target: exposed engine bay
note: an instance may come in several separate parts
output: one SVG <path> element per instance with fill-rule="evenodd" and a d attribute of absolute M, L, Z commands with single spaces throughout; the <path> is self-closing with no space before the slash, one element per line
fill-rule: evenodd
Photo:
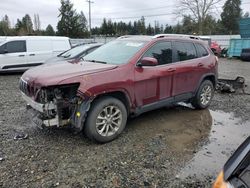
<path fill-rule="evenodd" d="M 56 86 L 51 86 L 43 88 L 36 90 L 28 85 L 25 81 L 21 79 L 20 82 L 20 89 L 22 92 L 23 97 L 27 103 L 27 108 L 32 114 L 32 121 L 40 127 L 49 127 L 58 126 L 56 127 L 71 126 L 78 131 L 82 130 L 87 111 L 89 110 L 91 101 L 89 98 L 77 92 L 79 84 L 62 85 Z"/>

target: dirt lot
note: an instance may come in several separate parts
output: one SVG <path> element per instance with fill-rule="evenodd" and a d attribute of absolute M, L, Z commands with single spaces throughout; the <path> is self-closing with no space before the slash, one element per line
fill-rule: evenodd
<path fill-rule="evenodd" d="M 234 94 L 222 94 L 216 93 L 214 100 L 209 110 L 198 111 L 181 106 L 169 109 L 165 108 L 144 114 L 137 118 L 130 119 L 124 133 L 117 139 L 110 143 L 99 145 L 91 142 L 81 134 L 75 135 L 69 130 L 65 129 L 41 130 L 31 124 L 25 109 L 25 105 L 18 90 L 18 81 L 21 75 L 1 75 L 0 80 L 0 104 L 1 108 L 0 115 L 0 187 L 121 187 L 211 187 L 211 183 L 223 165 L 225 161 L 242 141 L 250 134 L 250 95 Z M 220 76 L 226 78 L 234 78 L 238 75 L 244 76 L 250 86 L 250 63 L 234 60 L 220 59 Z M 18 133 L 25 133 L 29 135 L 28 139 L 16 141 L 12 138 Z M 249 87 L 246 91 L 250 93 Z"/>

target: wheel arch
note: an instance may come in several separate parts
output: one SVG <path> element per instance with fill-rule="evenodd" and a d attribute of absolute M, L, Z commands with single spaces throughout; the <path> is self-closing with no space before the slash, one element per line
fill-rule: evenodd
<path fill-rule="evenodd" d="M 120 90 L 113 90 L 115 91 L 110 91 L 97 94 L 93 100 L 94 101 L 100 98 L 107 96 L 113 97 L 121 101 L 125 106 L 128 114 L 130 113 L 131 101 L 126 91 Z"/>
<path fill-rule="evenodd" d="M 217 79 L 215 75 L 216 74 L 207 74 L 203 75 L 199 82 L 198 87 L 196 89 L 195 94 L 196 94 L 199 88 L 203 81 L 208 80 L 210 80 L 213 84 L 214 88 L 216 88 L 217 83 Z"/>

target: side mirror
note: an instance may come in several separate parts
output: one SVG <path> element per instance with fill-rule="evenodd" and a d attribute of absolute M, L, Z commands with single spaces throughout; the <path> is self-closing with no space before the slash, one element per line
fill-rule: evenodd
<path fill-rule="evenodd" d="M 143 58 L 142 58 L 138 64 L 138 66 L 142 67 L 143 66 L 154 66 L 158 65 L 158 60 L 155 58 L 149 57 L 145 57 Z"/>

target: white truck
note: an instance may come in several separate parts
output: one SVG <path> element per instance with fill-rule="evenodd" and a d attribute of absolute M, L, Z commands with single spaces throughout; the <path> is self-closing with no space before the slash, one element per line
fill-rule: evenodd
<path fill-rule="evenodd" d="M 17 36 L 15 37 L 6 37 L 5 40 L 1 40 L 0 45 L 0 72 L 18 71 L 22 71 L 34 66 L 40 65 L 44 63 L 48 58 L 54 57 L 63 52 L 71 48 L 71 45 L 68 37 L 58 37 L 36 36 Z"/>

